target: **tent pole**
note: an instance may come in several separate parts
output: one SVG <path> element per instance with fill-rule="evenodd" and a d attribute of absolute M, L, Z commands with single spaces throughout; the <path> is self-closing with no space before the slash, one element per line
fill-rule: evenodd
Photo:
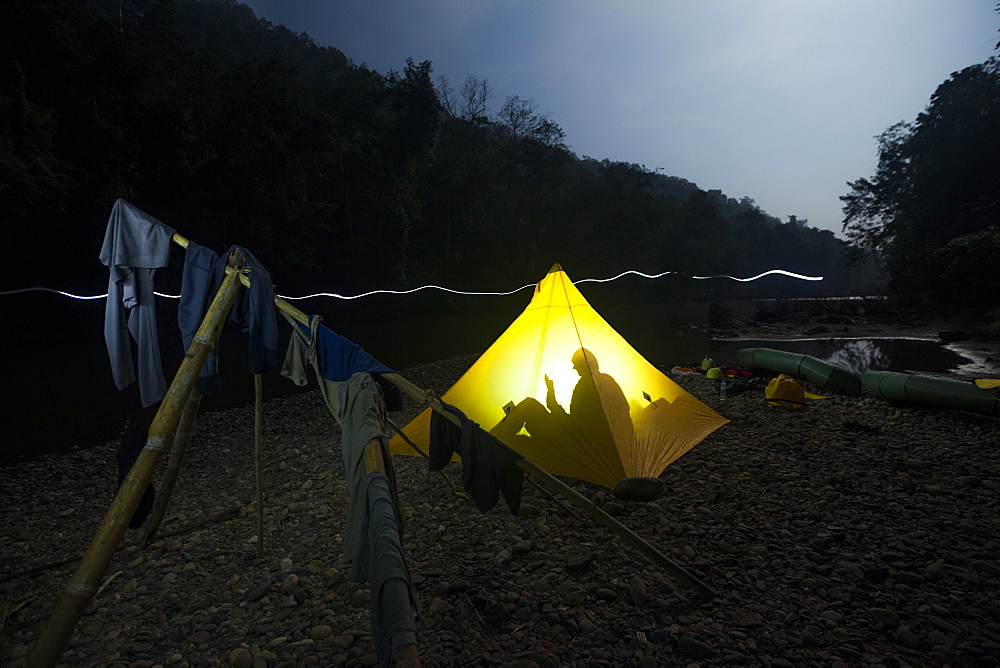
<path fill-rule="evenodd" d="M 262 396 L 261 374 L 254 374 L 255 388 L 255 414 L 254 437 L 254 452 L 255 472 L 257 531 L 257 557 L 261 559 L 264 555 L 264 500 L 262 480 L 261 447 Z"/>
<path fill-rule="evenodd" d="M 592 517 L 668 572 L 700 593 L 713 597 L 718 595 L 716 591 L 678 564 L 674 562 L 652 545 L 613 518 L 588 499 L 526 459 L 521 459 L 518 464 L 530 478 L 552 491 L 560 494 L 583 510 Z M 412 398 L 428 406 L 456 424 L 460 424 L 458 417 L 443 409 L 443 404 L 440 399 L 395 373 L 386 373 L 381 375 L 391 382 Z"/>
<path fill-rule="evenodd" d="M 149 518 L 146 523 L 139 542 L 144 546 L 148 544 L 159 528 L 167 511 L 170 499 L 181 469 L 189 437 L 203 396 L 194 388 L 188 397 L 175 432 L 167 469 Z"/>
<path fill-rule="evenodd" d="M 33 666 L 53 666 L 58 660 L 81 617 L 84 609 L 95 594 L 133 514 L 162 454 L 164 442 L 177 425 L 183 405 L 194 387 L 196 379 L 208 353 L 213 347 L 240 288 L 239 271 L 233 270 L 224 280 L 210 307 L 157 412 L 149 431 L 147 443 L 121 486 L 80 564 L 62 594 L 50 618 L 31 651 L 27 664 Z M 230 256 L 230 263 L 243 258 Z"/>

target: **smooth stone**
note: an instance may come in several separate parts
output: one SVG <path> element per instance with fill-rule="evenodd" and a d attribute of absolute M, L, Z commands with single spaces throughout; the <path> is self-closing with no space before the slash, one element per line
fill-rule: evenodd
<path fill-rule="evenodd" d="M 310 638 L 317 641 L 323 640 L 330 636 L 333 632 L 333 630 L 329 625 L 321 624 L 312 627 L 310 630 Z"/>
<path fill-rule="evenodd" d="M 678 653 L 682 656 L 696 660 L 707 660 L 715 657 L 716 652 L 712 647 L 697 639 L 690 634 L 684 634 L 678 641 Z"/>
<path fill-rule="evenodd" d="M 898 627 L 899 621 L 898 615 L 893 611 L 881 608 L 873 608 L 869 611 L 876 623 L 886 629 L 892 630 Z"/>

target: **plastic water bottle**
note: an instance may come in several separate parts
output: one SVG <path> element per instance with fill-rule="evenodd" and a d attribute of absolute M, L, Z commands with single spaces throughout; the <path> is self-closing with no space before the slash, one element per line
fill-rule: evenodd
<path fill-rule="evenodd" d="M 719 396 L 722 401 L 726 400 L 727 388 L 727 382 L 725 378 L 723 378 L 720 383 L 719 388 Z"/>

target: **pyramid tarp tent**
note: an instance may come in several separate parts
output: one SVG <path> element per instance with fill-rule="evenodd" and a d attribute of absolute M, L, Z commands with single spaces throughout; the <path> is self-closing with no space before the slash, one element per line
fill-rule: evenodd
<path fill-rule="evenodd" d="M 549 473 L 583 480 L 612 488 L 625 477 L 658 477 L 666 467 L 728 420 L 706 406 L 652 366 L 593 309 L 557 263 L 536 287 L 532 300 L 520 316 L 441 398 Z M 403 428 L 403 433 L 424 449 L 429 442 L 430 413 L 428 409 Z M 416 454 L 398 435 L 389 443 L 392 454 Z"/>

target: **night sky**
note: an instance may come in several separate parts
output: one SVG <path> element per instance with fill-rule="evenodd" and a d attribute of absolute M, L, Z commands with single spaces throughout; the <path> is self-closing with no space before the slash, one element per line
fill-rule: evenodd
<path fill-rule="evenodd" d="M 878 163 L 875 136 L 897 121 L 913 121 L 937 87 L 953 72 L 993 56 L 1000 19 L 993 0 L 643 0 L 639 1 L 539 0 L 248 0 L 257 15 L 341 50 L 353 61 L 383 73 L 404 68 L 406 57 L 433 62 L 435 79 L 443 74 L 457 90 L 468 74 L 488 81 L 493 93 L 488 112 L 494 114 L 510 94 L 531 99 L 566 131 L 566 143 L 577 155 L 636 163 L 693 181 L 702 189 L 720 189 L 731 197 L 751 196 L 766 212 L 784 219 L 790 214 L 809 219 L 809 225 L 841 232 L 840 196 L 849 191 L 845 182 L 873 174 Z"/>

